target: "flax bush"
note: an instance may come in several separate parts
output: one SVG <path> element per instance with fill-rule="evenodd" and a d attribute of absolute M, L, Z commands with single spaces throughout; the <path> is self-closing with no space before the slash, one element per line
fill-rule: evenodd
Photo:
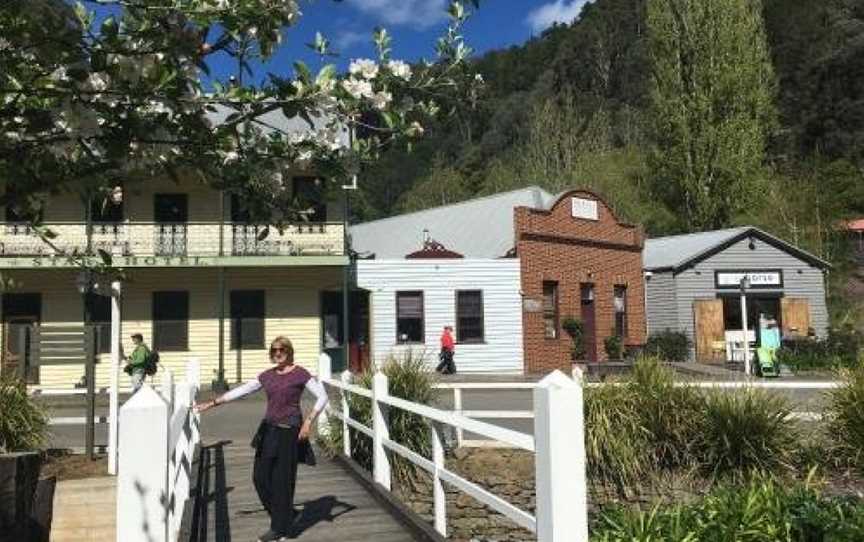
<path fill-rule="evenodd" d="M 380 366 L 380 370 L 387 376 L 390 395 L 421 404 L 431 404 L 434 399 L 435 373 L 430 370 L 423 356 L 409 350 L 400 357 L 390 357 Z M 431 457 L 430 429 L 427 422 L 420 416 L 390 407 L 388 424 L 390 439 L 425 457 Z M 371 472 L 372 468 L 372 443 L 369 437 L 354 429 L 350 429 L 352 459 Z M 351 418 L 368 427 L 372 428 L 371 400 L 351 393 L 348 401 Z M 390 454 L 393 477 L 400 483 L 414 483 L 417 473 L 414 465 L 395 454 Z M 331 421 L 330 435 L 321 439 L 323 447 L 331 454 L 341 452 L 343 446 L 341 421 L 334 417 Z M 371 390 L 374 371 L 369 370 L 354 378 L 357 385 Z"/>
<path fill-rule="evenodd" d="M 784 483 L 763 475 L 757 475 L 744 485 L 725 485 L 717 488 L 704 498 L 691 504 L 666 507 L 659 505 L 647 511 L 635 509 L 619 508 L 606 512 L 601 516 L 592 530 L 592 540 L 598 542 L 645 542 L 674 541 L 697 542 L 848 542 L 864 541 L 864 506 L 860 499 L 825 498 L 810 483 L 796 484 L 789 489 Z"/>
<path fill-rule="evenodd" d="M 770 470 L 789 466 L 798 441 L 797 425 L 789 417 L 792 410 L 784 397 L 760 389 L 745 388 L 733 390 L 715 390 L 706 394 L 704 417 L 701 423 L 698 450 L 705 471 L 717 476 L 746 474 L 754 469 Z"/>
<path fill-rule="evenodd" d="M 825 411 L 827 434 L 840 459 L 864 472 L 864 366 L 851 370 L 844 370 L 839 373 L 841 383 L 840 387 L 833 390 L 828 394 L 828 402 Z"/>
<path fill-rule="evenodd" d="M 26 385 L 19 379 L 4 377 L 0 379 L 0 452 L 31 451 L 39 448 L 46 442 L 48 429 L 48 416 L 43 406 L 27 394 Z"/>

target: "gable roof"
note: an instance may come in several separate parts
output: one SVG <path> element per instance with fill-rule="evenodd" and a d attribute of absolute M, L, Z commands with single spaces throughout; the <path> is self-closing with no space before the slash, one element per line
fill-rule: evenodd
<path fill-rule="evenodd" d="M 744 226 L 735 228 L 656 238 L 646 240 L 643 256 L 643 265 L 645 270 L 656 271 L 671 270 L 675 272 L 693 265 L 721 251 L 739 241 L 749 237 L 761 240 L 819 268 L 829 268 L 830 264 L 814 255 L 753 226 Z"/>
<path fill-rule="evenodd" d="M 359 224 L 350 227 L 352 249 L 360 254 L 373 254 L 376 258 L 401 259 L 423 247 L 424 229 L 429 231 L 429 236 L 450 249 L 468 258 L 497 258 L 505 256 L 514 246 L 514 208 L 522 206 L 534 208 L 546 208 L 554 202 L 554 196 L 535 185 L 525 188 Z"/>

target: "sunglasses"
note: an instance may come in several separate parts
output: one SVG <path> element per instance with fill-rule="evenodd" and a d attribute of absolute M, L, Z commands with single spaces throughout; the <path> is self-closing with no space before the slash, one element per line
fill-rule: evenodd
<path fill-rule="evenodd" d="M 279 352 L 283 352 L 283 353 L 287 351 L 287 349 L 283 347 L 271 347 L 270 352 L 273 353 Z"/>

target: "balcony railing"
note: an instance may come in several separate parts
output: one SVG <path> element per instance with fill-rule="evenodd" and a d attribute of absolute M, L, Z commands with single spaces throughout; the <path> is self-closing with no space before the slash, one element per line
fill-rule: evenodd
<path fill-rule="evenodd" d="M 342 223 L 309 223 L 288 225 L 281 233 L 276 227 L 231 223 L 224 223 L 220 242 L 220 227 L 218 223 L 158 223 L 124 222 L 93 224 L 92 229 L 91 244 L 93 251 L 102 250 L 114 256 L 291 256 L 344 255 L 344 228 Z M 27 224 L 4 223 L 0 235 L 0 256 L 55 256 L 58 250 L 63 254 L 84 253 L 87 244 L 86 225 L 82 223 L 45 223 L 45 227 L 57 235 L 50 241 L 54 248 L 38 237 Z"/>

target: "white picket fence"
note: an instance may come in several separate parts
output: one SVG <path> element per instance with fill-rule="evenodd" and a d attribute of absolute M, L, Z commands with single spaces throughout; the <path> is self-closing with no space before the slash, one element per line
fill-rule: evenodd
<path fill-rule="evenodd" d="M 184 380 L 175 384 L 173 373 L 168 372 L 164 377 L 161 392 L 146 384 L 120 408 L 118 457 L 116 542 L 176 542 L 183 516 L 184 506 L 190 495 L 191 466 L 196 449 L 200 441 L 199 416 L 193 408 L 200 385 L 200 366 L 197 360 L 187 362 Z"/>
<path fill-rule="evenodd" d="M 351 375 L 345 371 L 338 380 L 331 378 L 323 357 L 318 374 L 324 384 L 339 395 L 341 408 L 329 408 L 329 414 L 342 420 L 343 452 L 347 458 L 352 457 L 349 427 L 371 438 L 373 445 L 373 480 L 386 491 L 391 490 L 391 467 L 388 452 L 397 454 L 430 474 L 433 482 L 434 504 L 434 527 L 442 536 L 447 537 L 446 498 L 445 483 L 472 497 L 508 518 L 518 525 L 535 533 L 539 542 L 584 542 L 588 541 L 586 467 L 584 438 L 583 383 L 580 372 L 572 379 L 557 370 L 533 386 L 533 400 L 534 436 L 483 422 L 461 414 L 411 402 L 389 395 L 387 377 L 382 373 L 374 374 L 372 390 L 351 384 Z M 536 515 L 520 508 L 445 467 L 442 425 L 448 426 L 535 453 Z M 388 411 L 391 407 L 412 413 L 428 420 L 432 457 L 426 458 L 389 438 Z M 373 419 L 371 428 L 351 417 L 348 397 L 352 394 L 371 400 Z"/>

